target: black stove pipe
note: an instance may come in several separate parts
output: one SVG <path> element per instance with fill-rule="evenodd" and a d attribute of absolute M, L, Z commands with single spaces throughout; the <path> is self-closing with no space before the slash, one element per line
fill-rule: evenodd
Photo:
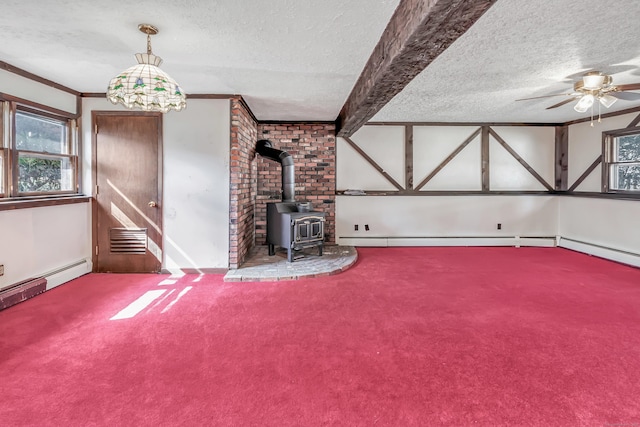
<path fill-rule="evenodd" d="M 294 162 L 292 156 L 287 152 L 273 148 L 269 140 L 258 140 L 256 146 L 256 152 L 262 156 L 277 162 L 281 163 L 282 181 L 282 202 L 295 202 L 295 196 Z"/>

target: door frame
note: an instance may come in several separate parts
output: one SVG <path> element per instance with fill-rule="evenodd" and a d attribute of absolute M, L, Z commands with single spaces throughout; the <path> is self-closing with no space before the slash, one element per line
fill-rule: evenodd
<path fill-rule="evenodd" d="M 163 205 L 163 180 L 164 176 L 163 171 L 163 114 L 158 112 L 149 112 L 102 110 L 91 110 L 91 148 L 92 152 L 91 159 L 91 168 L 92 186 L 91 191 L 92 255 L 92 272 L 97 272 L 98 262 L 98 256 L 97 252 L 98 244 L 98 206 L 96 196 L 97 179 L 98 175 L 97 166 L 97 120 L 99 116 L 146 116 L 158 118 L 158 139 L 157 143 L 158 163 L 158 175 L 157 179 L 158 187 L 158 202 L 160 210 L 160 214 L 158 220 L 158 226 L 161 231 L 162 237 L 158 243 L 162 252 L 162 258 L 160 261 L 160 269 L 162 270 L 164 263 L 164 239 L 163 218 L 164 214 Z"/>

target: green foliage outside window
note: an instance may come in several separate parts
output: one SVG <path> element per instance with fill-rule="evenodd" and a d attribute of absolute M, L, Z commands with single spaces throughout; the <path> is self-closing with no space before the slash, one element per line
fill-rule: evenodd
<path fill-rule="evenodd" d="M 71 169 L 68 157 L 56 156 L 62 154 L 69 154 L 67 131 L 68 127 L 66 122 L 23 112 L 16 112 L 16 147 L 20 152 L 18 160 L 18 191 L 22 193 L 67 191 L 72 189 L 70 179 L 64 179 L 70 176 Z"/>
<path fill-rule="evenodd" d="M 614 172 L 617 181 L 615 187 L 621 190 L 640 190 L 640 133 L 633 135 L 627 135 L 616 138 L 617 146 L 616 148 Z"/>
<path fill-rule="evenodd" d="M 55 159 L 56 160 L 30 157 L 20 157 L 18 162 L 19 164 L 19 192 L 41 192 L 60 191 L 62 179 L 61 166 L 61 160 Z"/>

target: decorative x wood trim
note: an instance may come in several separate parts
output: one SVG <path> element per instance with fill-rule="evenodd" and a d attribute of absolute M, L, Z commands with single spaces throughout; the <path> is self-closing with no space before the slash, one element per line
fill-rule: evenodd
<path fill-rule="evenodd" d="M 405 174 L 404 179 L 406 187 L 404 188 L 349 137 L 342 137 L 351 147 L 391 184 L 399 191 L 369 190 L 367 194 L 395 195 L 463 194 L 459 191 L 420 191 L 429 182 L 474 140 L 480 135 L 481 148 L 482 190 L 471 193 L 476 194 L 543 194 L 554 193 L 558 190 L 563 192 L 566 185 L 568 143 L 567 126 L 556 127 L 556 184 L 559 188 L 554 188 L 539 174 L 495 131 L 487 124 L 480 125 L 452 152 L 421 181 L 417 185 L 413 185 L 414 173 L 414 163 L 413 152 L 414 138 L 413 125 L 409 123 L 404 123 Z M 489 176 L 490 170 L 489 151 L 490 135 L 537 180 L 546 188 L 547 192 L 537 191 L 523 191 L 499 192 L 491 191 Z M 568 191 L 573 191 L 602 160 L 598 158 Z M 637 121 L 640 123 L 640 116 Z"/>
<path fill-rule="evenodd" d="M 629 128 L 637 127 L 640 122 L 640 114 L 626 127 Z"/>
<path fill-rule="evenodd" d="M 439 172 L 454 158 L 472 141 L 478 136 L 482 128 L 479 128 L 474 132 L 461 144 L 444 160 L 426 177 L 416 186 L 414 190 L 417 191 L 421 189 L 425 185 Z"/>
<path fill-rule="evenodd" d="M 387 173 L 369 156 L 353 141 L 348 137 L 343 137 L 346 142 L 355 150 L 372 166 L 383 176 L 394 186 L 400 191 L 404 191 L 404 188 Z"/>
<path fill-rule="evenodd" d="M 550 191 L 554 192 L 554 188 L 550 185 L 520 156 L 496 133 L 493 129 L 489 128 L 489 133 L 494 137 L 497 142 L 501 145 L 532 175 L 545 187 Z"/>
<path fill-rule="evenodd" d="M 601 154 L 585 171 L 574 183 L 568 190 L 570 192 L 575 190 L 593 171 L 596 167 L 602 163 L 603 159 L 603 155 Z"/>

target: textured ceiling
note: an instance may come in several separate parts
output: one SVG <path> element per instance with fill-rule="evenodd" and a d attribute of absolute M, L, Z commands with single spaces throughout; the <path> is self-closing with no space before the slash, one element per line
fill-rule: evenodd
<path fill-rule="evenodd" d="M 136 63 L 134 53 L 146 51 L 146 36 L 137 30 L 138 23 L 151 23 L 159 28 L 159 34 L 152 37 L 153 52 L 164 59 L 161 68 L 177 80 L 188 94 L 242 94 L 256 116 L 262 120 L 335 120 L 340 110 L 397 5 L 400 0 L 328 0 L 316 1 L 282 0 L 261 1 L 249 0 L 141 0 L 129 3 L 99 1 L 41 0 L 3 0 L 0 9 L 0 60 L 82 92 L 105 92 L 107 83 L 113 76 Z"/>
<path fill-rule="evenodd" d="M 40 0 L 2 0 L 0 19 L 0 60 L 83 92 L 104 92 L 111 77 L 135 63 L 134 53 L 145 51 L 145 36 L 137 30 L 137 24 L 147 22 L 156 25 L 161 32 L 152 38 L 154 52 L 165 60 L 162 67 L 191 94 L 242 94 L 259 120 L 335 120 L 399 0 L 325 0 L 321 1 L 277 0 L 266 2 L 243 0 L 144 0 L 129 4 L 100 1 Z M 588 116 L 574 112 L 571 104 L 552 110 L 544 109 L 563 98 L 514 102 L 517 98 L 569 92 L 573 82 L 585 71 L 595 69 L 613 74 L 615 83 L 640 83 L 640 24 L 640 0 L 498 0 L 486 14 L 375 116 L 374 121 L 519 122 L 562 122 Z M 639 105 L 640 103 L 619 100 L 609 112 Z"/>
<path fill-rule="evenodd" d="M 589 116 L 589 113 L 578 113 L 573 110 L 574 102 L 552 110 L 544 109 L 567 98 L 560 97 L 514 102 L 520 98 L 572 92 L 572 85 L 585 71 L 598 70 L 613 75 L 613 83 L 623 84 L 640 82 L 640 26 L 637 21 L 640 14 L 640 0 L 498 0 L 471 28 L 408 85 L 375 116 L 371 121 L 486 122 L 564 122 Z M 640 105 L 640 101 L 632 102 L 620 100 L 610 110 L 602 108 L 602 112 L 616 111 Z"/>

